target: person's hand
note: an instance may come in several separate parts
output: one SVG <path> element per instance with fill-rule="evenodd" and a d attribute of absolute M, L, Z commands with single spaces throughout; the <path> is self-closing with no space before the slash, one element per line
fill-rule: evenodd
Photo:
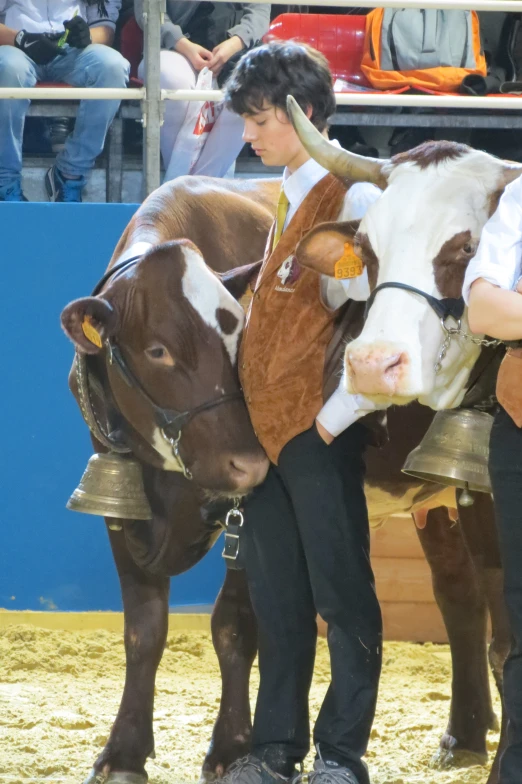
<path fill-rule="evenodd" d="M 82 49 L 91 44 L 91 34 L 89 26 L 83 18 L 77 15 L 63 23 L 65 29 L 68 33 L 66 43 L 72 47 Z"/>
<path fill-rule="evenodd" d="M 206 66 L 208 67 L 212 57 L 212 53 L 204 47 L 190 41 L 186 38 L 181 38 L 174 47 L 177 52 L 185 56 L 189 61 L 195 70 L 199 72 Z"/>
<path fill-rule="evenodd" d="M 327 431 L 316 418 L 315 425 L 318 433 L 323 441 L 329 446 L 334 440 L 334 436 Z"/>
<path fill-rule="evenodd" d="M 517 293 L 522 294 L 522 278 L 519 278 L 516 285 L 516 289 L 515 289 Z"/>
<path fill-rule="evenodd" d="M 15 47 L 19 49 L 38 65 L 45 65 L 52 61 L 55 57 L 64 55 L 65 53 L 62 48 L 56 45 L 60 35 L 51 35 L 44 33 L 30 33 L 23 29 L 16 34 L 14 43 Z"/>
<path fill-rule="evenodd" d="M 212 71 L 215 76 L 219 74 L 228 60 L 243 49 L 244 45 L 242 39 L 238 36 L 233 36 L 217 45 L 212 51 L 212 58 L 208 64 L 208 68 Z"/>

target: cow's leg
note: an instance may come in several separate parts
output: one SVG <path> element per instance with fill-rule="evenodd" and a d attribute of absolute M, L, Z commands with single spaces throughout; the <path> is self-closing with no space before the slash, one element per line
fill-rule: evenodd
<path fill-rule="evenodd" d="M 489 651 L 489 659 L 494 678 L 502 701 L 503 677 L 503 667 L 510 650 L 511 640 L 511 631 L 503 594 L 503 570 L 492 566 L 484 569 L 484 581 L 490 612 L 492 635 Z M 498 784 L 499 776 L 500 758 L 507 744 L 507 722 L 505 710 L 502 705 L 502 716 L 500 730 L 500 741 L 490 773 L 487 784 Z"/>
<path fill-rule="evenodd" d="M 249 684 L 250 672 L 257 650 L 257 624 L 250 600 L 245 571 L 227 570 L 225 580 L 217 600 L 212 617 L 212 636 L 222 675 L 222 691 L 220 709 L 213 731 L 211 744 L 203 765 L 201 781 L 208 782 L 220 777 L 232 762 L 249 752 L 251 739 L 251 715 L 249 697 Z"/>
<path fill-rule="evenodd" d="M 93 771 L 85 784 L 106 780 L 112 784 L 146 784 L 145 764 L 146 758 L 154 753 L 154 743 L 152 723 L 155 678 L 165 645 L 168 625 L 168 611 L 169 577 L 148 575 L 134 563 L 127 548 L 123 531 L 109 531 L 109 537 L 120 580 L 123 601 L 125 629 L 126 673 L 124 689 L 119 710 L 106 745 L 95 763 Z"/>
<path fill-rule="evenodd" d="M 498 690 L 502 698 L 503 672 L 504 664 L 509 653 L 511 642 L 511 631 L 503 591 L 503 574 L 492 500 L 487 494 L 477 494 L 473 507 L 462 509 L 460 515 L 463 533 L 474 562 L 486 596 L 491 620 L 492 638 L 489 650 L 489 661 Z M 506 723 L 504 711 L 502 711 L 501 733 L 499 746 L 487 784 L 496 784 L 499 780 L 499 763 L 502 752 L 506 744 Z"/>
<path fill-rule="evenodd" d="M 453 524 L 445 508 L 440 507 L 429 512 L 426 528 L 418 531 L 420 541 L 431 569 L 435 597 L 444 620 L 451 648 L 452 662 L 452 696 L 449 722 L 433 761 L 437 767 L 483 763 L 487 760 L 486 735 L 494 720 L 488 676 L 488 666 L 486 640 L 487 632 L 487 604 L 473 562 L 465 543 L 459 524 Z"/>

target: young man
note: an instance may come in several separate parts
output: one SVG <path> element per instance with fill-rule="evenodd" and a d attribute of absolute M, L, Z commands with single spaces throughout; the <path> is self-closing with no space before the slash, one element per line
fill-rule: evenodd
<path fill-rule="evenodd" d="M 504 593 L 512 631 L 512 647 L 504 668 L 504 703 L 508 721 L 508 743 L 500 759 L 499 784 L 519 784 L 522 779 L 522 517 L 522 351 L 510 348 L 498 375 L 497 396 L 500 405 L 495 417 L 490 440 L 489 466 L 504 574 Z M 496 211 L 483 229 L 477 253 L 468 266 L 463 287 L 464 300 L 469 304 L 469 322 L 473 331 L 507 341 L 522 341 L 522 178 L 520 177 L 506 187 Z"/>
<path fill-rule="evenodd" d="M 323 56 L 303 44 L 275 42 L 252 50 L 242 58 L 226 86 L 226 104 L 245 119 L 244 138 L 267 165 L 286 166 L 278 211 L 249 312 L 239 359 L 241 380 L 254 428 L 272 463 L 266 480 L 245 503 L 244 549 L 250 593 L 259 624 L 259 658 L 260 680 L 250 756 L 232 765 L 222 784 L 266 784 L 294 778 L 310 747 L 308 695 L 313 671 L 317 635 L 316 611 L 326 620 L 333 676 L 313 733 L 317 756 L 309 781 L 315 784 L 369 784 L 364 756 L 374 715 L 381 662 L 381 620 L 370 564 L 368 518 L 363 488 L 364 472 L 363 456 L 368 430 L 355 420 L 374 408 L 368 400 L 346 394 L 341 386 L 323 406 L 323 373 L 327 349 L 333 334 L 336 309 L 348 299 L 367 299 L 369 292 L 366 271 L 345 286 L 299 265 L 293 253 L 301 238 L 320 222 L 360 218 L 369 204 L 381 194 L 375 186 L 360 183 L 350 189 L 309 157 L 286 114 L 286 97 L 291 93 L 319 130 L 326 133 L 328 117 L 336 110 L 331 75 Z"/>
<path fill-rule="evenodd" d="M 0 87 L 34 87 L 37 82 L 65 82 L 77 87 L 102 87 L 125 88 L 128 79 L 129 63 L 111 47 L 122 0 L 63 0 L 59 3 L 50 3 L 46 0 L 0 0 L 0 17 L 4 22 L 0 27 Z M 107 131 L 119 107 L 119 101 L 105 100 L 89 101 L 79 103 L 74 131 L 68 138 L 54 165 L 46 172 L 45 183 L 49 200 L 59 202 L 81 202 L 87 176 L 103 147 Z M 29 100 L 0 100 L 0 201 L 26 201 L 21 187 L 23 127 Z"/>

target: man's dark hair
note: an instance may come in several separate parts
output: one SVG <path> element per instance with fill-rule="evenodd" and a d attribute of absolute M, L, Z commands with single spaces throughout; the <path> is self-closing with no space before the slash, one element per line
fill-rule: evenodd
<path fill-rule="evenodd" d="M 262 111 L 267 103 L 286 112 L 286 95 L 292 95 L 303 110 L 312 109 L 311 121 L 318 130 L 322 131 L 327 127 L 328 119 L 335 111 L 336 105 L 332 82 L 332 77 L 326 58 L 319 52 L 308 45 L 292 41 L 274 41 L 255 48 L 246 53 L 238 63 L 225 86 L 225 105 L 238 115 L 253 114 Z"/>

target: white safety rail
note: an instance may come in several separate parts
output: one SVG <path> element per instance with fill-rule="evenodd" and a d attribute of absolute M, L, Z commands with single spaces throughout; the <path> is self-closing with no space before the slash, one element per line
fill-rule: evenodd
<path fill-rule="evenodd" d="M 113 89 L 109 88 L 55 88 L 51 87 L 31 88 L 0 88 L 0 99 L 61 100 L 107 100 L 140 101 L 144 131 L 144 189 L 146 195 L 160 185 L 160 155 L 159 130 L 162 123 L 164 100 L 182 101 L 221 100 L 224 94 L 219 90 L 161 90 L 160 85 L 159 58 L 161 34 L 161 25 L 165 11 L 165 0 L 145 0 L 143 17 L 144 27 L 144 55 L 148 86 L 141 88 Z M 452 95 L 444 96 L 365 93 L 336 93 L 337 105 L 358 107 L 363 106 L 444 108 L 448 109 L 522 111 L 522 97 L 481 97 Z M 517 12 L 522 12 L 522 0 L 357 0 L 356 7 L 374 8 L 378 7 Z M 354 0 L 314 0 L 314 6 L 354 7 Z M 287 5 L 286 0 L 254 0 L 254 2 Z M 297 0 L 294 5 L 306 4 L 304 0 Z M 229 0 L 214 0 L 219 3 Z"/>
<path fill-rule="evenodd" d="M 0 99 L 58 100 L 143 100 L 146 96 L 146 88 L 98 88 L 48 87 L 18 88 L 4 87 L 0 89 Z"/>
<path fill-rule="evenodd" d="M 427 95 L 386 95 L 371 93 L 336 93 L 336 105 L 362 106 L 407 107 L 417 107 L 432 108 L 436 107 L 447 108 L 486 109 L 516 110 L 522 111 L 522 97 L 511 96 L 487 97 L 481 97 L 454 95 L 435 96 Z M 197 100 L 202 101 L 221 101 L 224 94 L 221 90 L 161 90 L 161 97 L 166 100 L 181 101 Z"/>

